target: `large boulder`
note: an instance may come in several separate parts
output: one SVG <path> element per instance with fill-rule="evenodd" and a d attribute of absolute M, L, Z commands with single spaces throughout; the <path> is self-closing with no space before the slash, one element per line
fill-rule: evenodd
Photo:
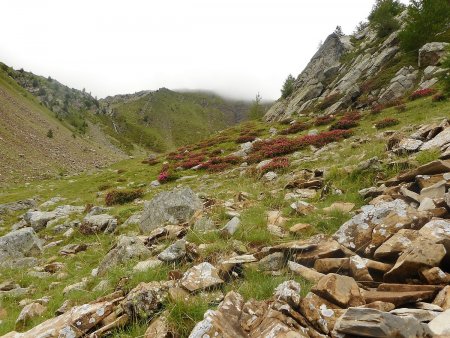
<path fill-rule="evenodd" d="M 143 213 L 140 222 L 140 229 L 142 233 L 147 234 L 153 230 L 166 224 L 179 224 L 188 221 L 194 214 L 198 210 L 202 209 L 202 202 L 190 188 L 183 188 L 181 189 L 175 189 L 171 191 L 162 192 L 145 204 Z"/>
<path fill-rule="evenodd" d="M 432 42 L 424 45 L 419 51 L 419 67 L 435 66 L 440 64 L 440 62 L 445 55 L 447 48 L 450 44 L 442 42 Z"/>
<path fill-rule="evenodd" d="M 42 250 L 41 241 L 36 234 L 33 228 L 28 227 L 18 230 L 9 233 L 4 236 L 0 237 L 0 266 L 11 265 L 15 261 L 25 259 L 32 256 L 40 254 Z"/>

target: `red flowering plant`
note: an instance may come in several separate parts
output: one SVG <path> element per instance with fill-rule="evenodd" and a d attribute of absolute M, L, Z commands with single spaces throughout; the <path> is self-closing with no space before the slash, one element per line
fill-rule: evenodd
<path fill-rule="evenodd" d="M 425 89 L 421 89 L 414 92 L 409 96 L 410 100 L 414 100 L 425 97 L 430 96 L 436 93 L 436 90 L 431 88 L 427 88 Z"/>
<path fill-rule="evenodd" d="M 269 163 L 261 167 L 259 171 L 262 173 L 265 173 L 270 171 L 274 171 L 287 168 L 289 165 L 289 159 L 285 157 L 276 157 L 278 158 L 273 158 Z"/>
<path fill-rule="evenodd" d="M 179 177 L 178 175 L 174 174 L 169 165 L 167 163 L 162 166 L 162 167 L 157 179 L 161 184 L 165 183 L 178 179 Z"/>
<path fill-rule="evenodd" d="M 334 121 L 335 121 L 335 117 L 331 115 L 326 116 L 318 117 L 317 117 L 314 123 L 315 126 L 320 126 L 327 125 Z"/>
<path fill-rule="evenodd" d="M 359 112 L 348 112 L 338 121 L 331 125 L 329 129 L 330 131 L 335 130 L 347 130 L 355 127 L 358 126 L 358 121 L 360 120 L 361 116 Z"/>
<path fill-rule="evenodd" d="M 290 125 L 291 126 L 281 131 L 280 132 L 281 135 L 295 134 L 301 131 L 302 131 L 306 130 L 310 128 L 310 124 L 305 122 L 294 122 L 294 123 Z"/>

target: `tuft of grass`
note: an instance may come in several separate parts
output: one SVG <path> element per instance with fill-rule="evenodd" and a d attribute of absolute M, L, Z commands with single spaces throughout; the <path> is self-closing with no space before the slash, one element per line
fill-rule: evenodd
<path fill-rule="evenodd" d="M 427 150 L 424 150 L 420 152 L 416 155 L 416 161 L 421 165 L 423 165 L 433 161 L 438 160 L 441 154 L 441 153 L 439 149 L 431 149 Z"/>
<path fill-rule="evenodd" d="M 140 198 L 144 195 L 144 191 L 141 189 L 133 189 L 121 190 L 113 189 L 106 194 L 105 199 L 105 203 L 108 207 L 109 206 L 120 204 L 118 205 L 123 204 L 131 202 L 138 198 Z"/>
<path fill-rule="evenodd" d="M 199 296 L 192 296 L 188 301 L 180 300 L 170 300 L 166 302 L 165 307 L 166 311 L 168 314 L 167 318 L 170 326 L 182 337 L 188 337 L 190 333 L 196 324 L 203 319 L 204 313 L 211 307 L 207 300 Z"/>

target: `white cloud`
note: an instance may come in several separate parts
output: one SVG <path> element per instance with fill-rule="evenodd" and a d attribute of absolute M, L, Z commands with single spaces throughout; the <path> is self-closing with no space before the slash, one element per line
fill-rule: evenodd
<path fill-rule="evenodd" d="M 366 18 L 375 0 L 168 0 L 162 1 L 146 0 L 58 0 L 2 0 L 2 6 L 5 10 L 0 21 L 0 60 L 17 68 L 23 68 L 45 76 L 49 75 L 72 87 L 83 88 L 100 97 L 162 87 L 172 88 L 209 89 L 229 96 L 251 98 L 259 91 L 264 99 L 277 99 L 283 81 L 289 73 L 298 74 L 313 55 L 320 41 L 325 39 L 337 25 L 341 25 L 345 33 L 351 33 L 358 22 Z"/>

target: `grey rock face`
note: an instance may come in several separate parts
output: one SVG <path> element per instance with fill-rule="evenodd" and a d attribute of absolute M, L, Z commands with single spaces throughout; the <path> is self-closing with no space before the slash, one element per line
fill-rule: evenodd
<path fill-rule="evenodd" d="M 135 258 L 143 259 L 149 257 L 151 253 L 144 244 L 143 242 L 136 237 L 120 236 L 116 245 L 109 251 L 100 264 L 98 268 L 98 274 L 103 275 L 111 268 Z"/>
<path fill-rule="evenodd" d="M 12 261 L 21 259 L 39 254 L 42 250 L 41 242 L 32 228 L 28 227 L 15 231 L 11 232 L 0 238 L 0 266 L 10 264 Z"/>
<path fill-rule="evenodd" d="M 145 204 L 143 213 L 140 222 L 140 228 L 141 232 L 146 234 L 151 232 L 153 230 L 168 223 L 173 224 L 179 224 L 188 221 L 196 211 L 202 209 L 202 202 L 190 188 L 183 188 L 161 193 Z"/>
<path fill-rule="evenodd" d="M 440 62 L 446 53 L 446 49 L 449 44 L 442 42 L 432 42 L 424 45 L 419 51 L 419 67 L 435 66 L 440 64 Z"/>

